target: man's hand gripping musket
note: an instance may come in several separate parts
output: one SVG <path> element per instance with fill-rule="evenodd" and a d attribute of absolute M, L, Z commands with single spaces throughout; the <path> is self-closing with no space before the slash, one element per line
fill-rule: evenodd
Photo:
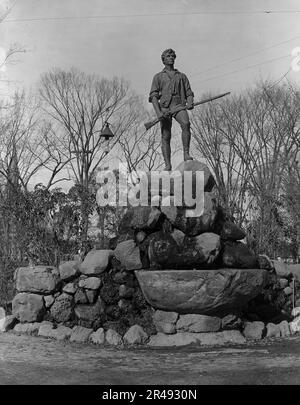
<path fill-rule="evenodd" d="M 172 109 L 171 107 L 169 112 L 166 112 L 159 118 L 154 119 L 151 121 L 144 123 L 146 130 L 148 130 L 155 125 L 161 121 L 165 118 L 172 116 L 178 112 L 182 110 L 187 110 L 189 106 L 178 106 Z M 202 104 L 221 98 L 230 94 L 230 92 L 227 92 L 210 98 L 204 99 L 194 103 L 193 106 L 195 107 Z"/>

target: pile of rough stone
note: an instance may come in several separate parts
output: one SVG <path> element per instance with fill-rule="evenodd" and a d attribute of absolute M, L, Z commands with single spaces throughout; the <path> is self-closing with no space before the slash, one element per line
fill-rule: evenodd
<path fill-rule="evenodd" d="M 127 345 L 140 345 L 144 344 L 157 347 L 182 346 L 193 344 L 198 345 L 211 345 L 244 344 L 248 342 L 260 340 L 265 337 L 270 338 L 285 337 L 300 331 L 300 306 L 293 310 L 294 321 L 290 322 L 284 321 L 276 325 L 270 323 L 266 325 L 261 321 L 245 322 L 233 314 L 221 318 L 195 314 L 180 315 L 174 312 L 166 312 L 158 310 L 153 313 L 153 319 L 157 333 L 150 335 L 138 324 L 132 326 L 122 335 L 112 328 L 106 330 L 101 327 L 95 330 L 77 325 L 71 328 L 62 324 L 55 324 L 49 321 L 17 323 L 16 319 L 13 315 L 5 317 L 5 311 L 0 307 L 0 332 L 6 332 L 13 328 L 14 333 L 22 333 L 55 339 L 60 341 L 65 340 L 78 343 L 90 343 L 100 345 L 122 346 Z"/>
<path fill-rule="evenodd" d="M 151 330 L 152 321 L 148 322 L 147 315 L 150 320 L 150 308 L 144 300 L 134 274 L 123 269 L 115 259 L 111 250 L 92 250 L 87 255 L 82 263 L 75 261 L 69 261 L 61 264 L 58 269 L 46 266 L 24 267 L 17 269 L 15 273 L 15 280 L 17 293 L 12 302 L 12 313 L 21 324 L 44 321 L 48 321 L 56 325 L 62 324 L 71 328 L 76 325 L 96 329 L 103 326 L 107 329 L 112 325 L 123 332 L 125 328 L 134 325 L 134 320 L 142 318 L 141 322 L 148 323 Z"/>
<path fill-rule="evenodd" d="M 257 256 L 241 241 L 246 235 L 216 202 L 212 190 L 214 180 L 206 166 L 196 161 L 184 163 L 180 170 L 204 170 L 205 196 L 204 213 L 198 217 L 189 216 L 191 207 L 164 206 L 159 195 L 157 206 L 140 206 L 128 209 L 120 225 L 117 237 L 111 240 L 111 250 L 92 249 L 82 262 L 78 259 L 60 264 L 59 269 L 49 266 L 23 267 L 15 271 L 15 282 L 17 293 L 12 302 L 12 314 L 1 318 L 1 331 L 11 330 L 77 342 L 91 342 L 101 344 L 141 344 L 147 342 L 152 346 L 161 346 L 194 344 L 212 344 L 243 343 L 248 339 L 285 336 L 300 331 L 299 275 L 263 256 Z"/>
<path fill-rule="evenodd" d="M 237 226 L 224 210 L 217 203 L 213 190 L 215 183 L 214 179 L 206 165 L 196 161 L 188 161 L 177 168 L 178 172 L 191 171 L 195 177 L 197 170 L 204 170 L 204 210 L 202 215 L 194 217 L 190 216 L 194 211 L 193 207 L 175 206 L 171 196 L 169 205 L 163 205 L 168 203 L 168 197 L 157 194 L 152 190 L 152 201 L 157 206 L 139 206 L 129 208 L 120 223 L 117 237 L 111 240 L 111 247 L 119 249 L 123 253 L 126 249 L 129 253 L 128 260 L 133 260 L 133 263 L 126 263 L 129 269 L 178 269 L 245 268 L 253 269 L 262 268 L 270 268 L 268 261 L 255 255 L 241 240 L 245 238 L 246 234 L 241 228 Z M 162 185 L 156 192 L 163 194 Z M 126 240 L 127 244 L 119 245 Z M 173 187 L 170 192 L 175 192 Z"/>
<path fill-rule="evenodd" d="M 243 312 L 222 316 L 211 316 L 199 314 L 180 314 L 176 312 L 156 310 L 144 301 L 134 273 L 124 269 L 124 265 L 115 259 L 114 252 L 105 250 L 90 251 L 83 262 L 74 261 L 62 263 L 58 270 L 52 267 L 43 266 L 20 268 L 16 270 L 15 277 L 17 293 L 12 304 L 13 315 L 5 316 L 4 310 L 0 310 L 0 331 L 12 330 L 16 333 L 24 333 L 42 336 L 59 340 L 69 340 L 73 342 L 89 342 L 97 344 L 122 345 L 131 344 L 146 344 L 150 346 L 178 346 L 192 344 L 205 345 L 241 344 L 249 340 L 256 340 L 264 338 L 283 337 L 300 331 L 300 307 L 295 307 L 290 315 L 290 322 L 284 319 L 277 322 L 261 321 L 258 310 L 256 321 L 252 313 Z M 287 298 L 292 297 L 291 278 L 297 276 L 282 264 L 274 261 L 277 274 L 276 276 L 274 268 L 270 271 L 276 281 L 265 290 L 267 298 L 270 290 L 280 292 Z M 258 296 L 253 299 L 255 309 L 259 309 Z M 298 306 L 300 297 L 296 296 Z M 279 306 L 277 314 L 282 311 Z"/>

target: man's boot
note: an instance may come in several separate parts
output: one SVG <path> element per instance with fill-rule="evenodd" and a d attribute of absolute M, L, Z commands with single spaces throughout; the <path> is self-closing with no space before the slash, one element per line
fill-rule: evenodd
<path fill-rule="evenodd" d="M 186 131 L 183 131 L 182 133 L 182 137 L 183 151 L 184 161 L 193 160 L 193 159 L 189 154 L 190 142 L 191 136 L 190 132 Z"/>
<path fill-rule="evenodd" d="M 171 163 L 171 152 L 170 141 L 166 140 L 167 139 L 162 138 L 162 152 L 165 164 L 165 166 L 164 170 L 166 171 L 170 171 L 172 170 Z"/>

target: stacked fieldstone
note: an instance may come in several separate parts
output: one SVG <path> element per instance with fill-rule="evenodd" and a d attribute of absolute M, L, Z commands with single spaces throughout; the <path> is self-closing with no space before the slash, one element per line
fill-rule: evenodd
<path fill-rule="evenodd" d="M 197 314 L 180 314 L 176 312 L 155 310 L 145 302 L 132 272 L 125 271 L 121 264 L 116 261 L 110 252 L 98 250 L 90 252 L 85 261 L 81 263 L 75 261 L 63 263 L 58 270 L 52 267 L 39 266 L 34 268 L 19 268 L 15 275 L 18 292 L 13 301 L 13 315 L 5 316 L 4 310 L 0 309 L 0 332 L 12 329 L 17 333 L 23 333 L 61 340 L 80 343 L 91 343 L 99 345 L 128 345 L 147 344 L 151 346 L 178 346 L 191 344 L 208 345 L 242 344 L 248 341 L 270 338 L 284 337 L 300 331 L 300 307 L 295 307 L 289 316 L 290 322 L 283 320 L 271 322 L 258 320 L 251 321 L 251 315 L 245 311 L 238 314 L 228 314 L 222 317 Z M 279 285 L 281 289 L 286 288 L 286 283 L 282 283 L 283 277 L 274 274 L 276 281 L 273 286 Z M 102 269 L 102 257 L 109 257 L 106 269 L 100 273 L 95 273 L 95 268 Z M 87 270 L 87 264 L 92 258 L 93 265 Z M 81 268 L 88 272 L 88 275 L 81 272 Z M 76 293 L 81 300 L 75 299 Z M 291 277 L 290 272 L 284 277 Z M 94 259 L 98 255 L 99 261 Z"/>
<path fill-rule="evenodd" d="M 293 312 L 295 319 L 289 323 L 285 320 L 275 325 L 271 323 L 266 324 L 260 321 L 255 321 L 251 322 L 240 318 L 236 315 L 230 314 L 222 318 L 196 314 L 181 315 L 174 312 L 166 312 L 157 310 L 154 315 L 154 323 L 158 333 L 150 337 L 149 346 L 181 346 L 193 343 L 203 345 L 243 344 L 249 341 L 256 341 L 265 338 L 273 338 L 286 337 L 300 331 L 300 308 L 298 307 Z"/>
<path fill-rule="evenodd" d="M 293 318 L 292 311 L 294 307 L 300 307 L 300 264 L 296 265 L 288 265 L 282 262 L 269 260 L 270 264 L 268 283 L 261 292 L 244 307 L 242 312 L 249 320 L 256 321 L 263 321 L 266 323 L 270 322 L 273 324 L 277 324 L 284 320 L 291 321 Z"/>
<path fill-rule="evenodd" d="M 17 269 L 15 273 L 15 280 L 17 293 L 12 302 L 12 315 L 5 317 L 5 312 L 0 312 L 1 331 L 13 330 L 18 333 L 36 334 L 40 336 L 73 342 L 117 345 L 124 344 L 140 344 L 145 342 L 149 337 L 148 333 L 155 331 L 152 321 L 152 310 L 144 300 L 135 277 L 133 273 L 126 270 L 115 257 L 119 254 L 110 250 L 93 250 L 88 253 L 83 262 L 76 260 L 62 263 L 58 269 L 50 266 L 25 267 Z M 136 319 L 140 324 L 135 325 Z"/>
<path fill-rule="evenodd" d="M 5 331 L 12 329 L 18 333 L 27 333 L 60 340 L 116 345 L 146 343 L 152 346 L 165 346 L 193 344 L 209 345 L 234 343 L 241 344 L 249 340 L 283 337 L 300 330 L 300 312 L 294 306 L 300 307 L 298 275 L 292 272 L 265 256 L 257 256 L 241 241 L 246 235 L 216 202 L 212 191 L 214 179 L 206 166 L 196 160 L 181 164 L 178 171 L 204 171 L 205 210 L 201 216 L 191 217 L 192 207 L 167 206 L 163 204 L 160 188 L 155 198 L 156 206 L 140 206 L 128 209 L 120 225 L 116 239 L 112 239 L 109 250 L 91 250 L 82 261 L 78 259 L 61 263 L 58 269 L 50 266 L 23 267 L 16 270 L 15 279 L 17 294 L 12 303 L 12 315 L 1 317 L 0 330 Z"/>
<path fill-rule="evenodd" d="M 115 252 L 108 250 L 93 250 L 88 253 L 83 262 L 73 261 L 62 263 L 58 269 L 48 266 L 26 267 L 17 269 L 15 275 L 17 294 L 12 301 L 12 312 L 21 324 L 48 321 L 55 325 L 62 324 L 70 328 L 76 325 L 88 328 L 96 329 L 102 326 L 108 327 L 117 323 L 117 327 L 123 331 L 126 327 L 133 326 L 135 318 L 139 319 L 141 312 L 150 311 L 150 307 L 144 301 L 136 279 L 133 273 L 125 270 L 115 258 L 119 253 L 117 248 Z M 143 319 L 147 317 L 144 313 Z"/>

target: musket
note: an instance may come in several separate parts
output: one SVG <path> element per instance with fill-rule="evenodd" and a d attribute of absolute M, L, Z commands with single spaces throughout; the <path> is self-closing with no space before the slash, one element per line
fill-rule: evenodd
<path fill-rule="evenodd" d="M 229 92 L 222 94 L 217 96 L 201 100 L 195 103 L 194 102 L 194 107 L 214 100 L 228 95 L 231 93 Z M 157 118 L 144 124 L 147 131 L 150 128 L 155 125 L 159 122 L 165 118 L 163 117 L 159 118 Z M 186 110 L 187 108 L 187 106 L 180 106 L 172 110 L 170 110 L 170 114 L 172 115 L 182 110 Z"/>

